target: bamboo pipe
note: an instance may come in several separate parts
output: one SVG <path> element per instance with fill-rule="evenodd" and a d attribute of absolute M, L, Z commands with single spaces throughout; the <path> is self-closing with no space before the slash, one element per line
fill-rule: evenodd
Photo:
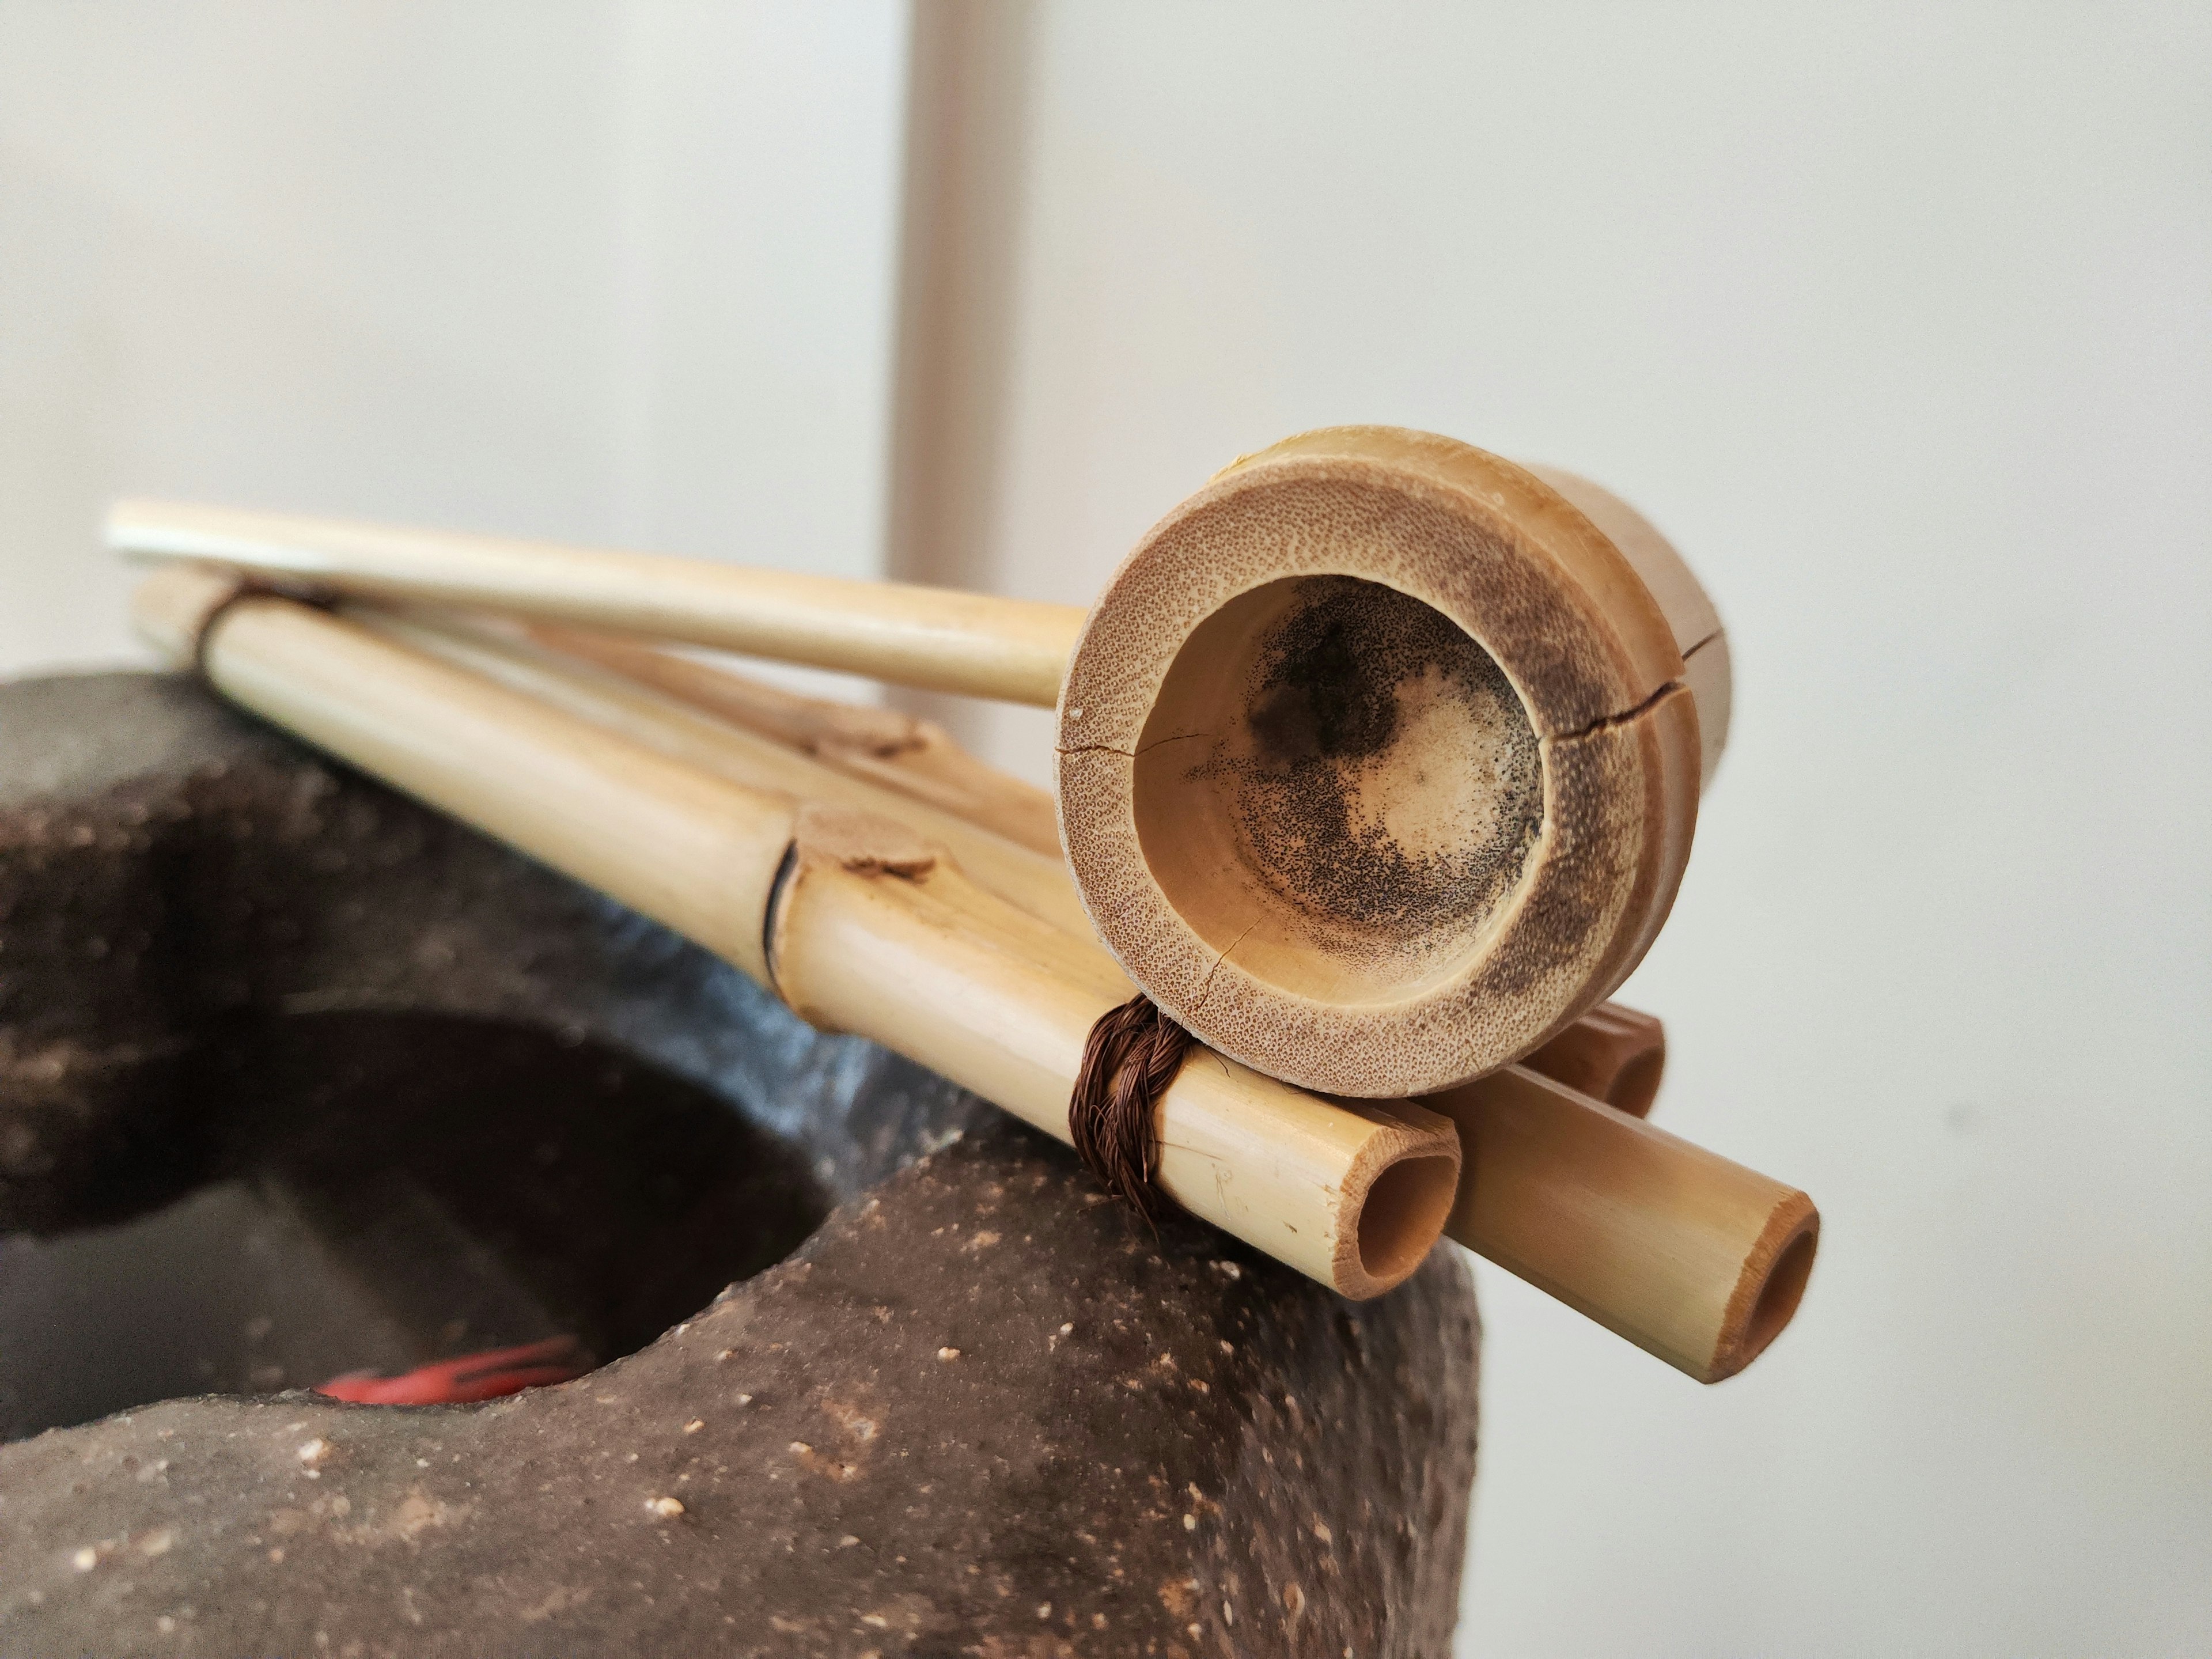
<path fill-rule="evenodd" d="M 1465 1087 L 1437 1102 L 1459 1127 L 1462 1146 L 1460 1188 L 1446 1233 L 1702 1382 L 1717 1382 L 1748 1364 L 1791 1319 L 1817 1244 L 1818 1216 L 1805 1194 L 1645 1124 L 1664 1066 L 1664 1030 L 1656 1018 L 1608 1002 L 1589 1012 L 1514 1070 Z M 809 1017 L 836 1024 L 906 977 L 932 982 L 921 964 L 824 933 L 807 958 L 811 993 L 793 994 L 793 971 L 778 954 L 784 993 Z M 1127 988 L 1109 956 L 1085 932 L 1054 942 L 1031 933 L 1030 946 L 1074 980 L 1090 976 L 1101 994 L 1118 998 Z M 801 795 L 854 783 L 787 750 L 776 784 Z M 562 679 L 594 679 L 591 666 L 540 653 L 529 686 L 563 700 Z M 752 708 L 738 677 L 694 663 L 696 675 L 677 681 L 693 692 L 733 682 L 740 690 L 702 700 L 742 714 Z M 630 704 L 625 716 L 645 730 L 658 710 L 680 727 L 692 716 L 663 698 Z M 430 651 L 478 637 L 447 623 L 443 629 L 416 624 L 406 635 Z M 900 817 L 916 804 L 881 790 L 872 796 L 842 796 Z M 970 1059 L 979 1069 L 1012 1062 L 987 1051 Z M 767 781 L 726 761 L 739 782 Z M 830 704 L 811 719 L 830 720 L 840 707 Z"/>
<path fill-rule="evenodd" d="M 1426 1102 L 1457 1121 L 1471 1172 L 1446 1227 L 1447 1234 L 1701 1382 L 1714 1382 L 1738 1372 L 1764 1351 L 1795 1315 L 1817 1249 L 1820 1216 L 1808 1196 L 1517 1066 Z"/>
<path fill-rule="evenodd" d="M 484 538 L 125 502 L 110 517 L 110 544 L 131 552 L 202 557 L 345 588 L 715 644 L 927 686 L 1059 704 L 1059 805 L 1064 845 L 1092 922 L 1157 1002 L 1218 1050 L 1308 1088 L 1376 1098 L 1430 1091 L 1486 1073 L 1536 1048 L 1606 995 L 1639 960 L 1669 908 L 1690 847 L 1698 786 L 1717 757 L 1728 714 L 1727 647 L 1715 613 L 1678 555 L 1629 507 L 1571 474 L 1535 472 L 1462 444 L 1391 428 L 1340 428 L 1305 434 L 1236 462 L 1146 535 L 1085 619 L 1060 608 Z"/>
<path fill-rule="evenodd" d="M 964 880 L 949 858 L 896 823 L 815 808 L 732 784 L 338 618 L 271 595 L 240 594 L 236 579 L 182 567 L 155 574 L 138 587 L 132 613 L 142 636 L 174 663 L 198 662 L 211 684 L 231 700 L 690 937 L 818 1018 L 889 1045 L 1065 1140 L 1066 1103 L 1091 1024 L 1115 1001 L 1115 989 L 1088 975 L 1066 935 Z M 1352 1298 L 1378 1295 L 1413 1272 L 1437 1236 L 1456 1187 L 1459 1142 L 1449 1121 L 1413 1103 L 1334 1106 L 1223 1060 L 1185 1066 L 1158 1105 L 1159 1186 L 1183 1207 Z"/>

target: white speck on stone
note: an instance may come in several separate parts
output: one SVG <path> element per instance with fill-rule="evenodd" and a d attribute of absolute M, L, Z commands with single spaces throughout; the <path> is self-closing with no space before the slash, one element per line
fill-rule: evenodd
<path fill-rule="evenodd" d="M 725 1348 L 717 1352 L 714 1357 L 717 1363 L 726 1362 L 733 1357 L 735 1351 L 731 1348 Z"/>
<path fill-rule="evenodd" d="M 861 1615 L 860 1622 L 874 1629 L 888 1629 L 889 1620 L 878 1613 Z"/>
<path fill-rule="evenodd" d="M 1059 1328 L 1059 1334 L 1064 1337 L 1072 1334 L 1074 1329 L 1073 1322 L 1065 1322 Z"/>
<path fill-rule="evenodd" d="M 172 1616 L 165 1614 L 158 1617 L 155 1621 L 157 1632 L 163 1635 L 173 1634 L 177 1626 L 177 1620 Z"/>
<path fill-rule="evenodd" d="M 319 1437 L 301 1443 L 296 1449 L 296 1455 L 300 1462 L 312 1469 L 320 1463 L 331 1450 L 328 1442 Z"/>
<path fill-rule="evenodd" d="M 1053 1604 L 1048 1601 L 1037 1605 L 1036 1616 L 1041 1620 L 1048 1620 L 1051 1614 Z"/>
<path fill-rule="evenodd" d="M 418 1457 L 415 1461 L 417 1468 L 426 1469 L 430 1467 L 429 1459 Z"/>
<path fill-rule="evenodd" d="M 1324 1523 L 1316 1519 L 1312 1528 L 1313 1535 L 1318 1540 L 1325 1544 L 1333 1545 L 1333 1531 Z"/>
<path fill-rule="evenodd" d="M 740 1407 L 749 1406 L 755 1397 L 750 1393 L 740 1393 L 736 1397 L 736 1403 Z"/>
<path fill-rule="evenodd" d="M 136 1547 L 141 1553 L 149 1557 L 157 1557 L 168 1552 L 173 1546 L 176 1535 L 173 1528 L 163 1527 L 154 1530 L 138 1540 Z"/>
<path fill-rule="evenodd" d="M 1196 1517 L 1194 1514 L 1186 1512 L 1182 1517 L 1184 1528 L 1188 1531 L 1195 1531 L 1198 1524 Z"/>
<path fill-rule="evenodd" d="M 685 1514 L 685 1505 L 678 1499 L 672 1496 L 661 1496 L 648 1500 L 644 1507 L 657 1518 L 665 1521 L 677 1518 Z"/>
<path fill-rule="evenodd" d="M 962 1351 L 956 1347 L 947 1346 L 941 1346 L 938 1352 L 937 1357 L 940 1362 L 950 1362 L 956 1361 L 961 1358 Z"/>
<path fill-rule="evenodd" d="M 1232 1605 L 1224 1600 L 1222 1608 L 1224 1625 L 1233 1626 L 1235 1620 Z"/>
<path fill-rule="evenodd" d="M 842 1549 L 858 1546 L 861 1542 L 857 1535 L 845 1534 L 840 1538 L 838 1547 Z"/>
<path fill-rule="evenodd" d="M 76 1551 L 71 1559 L 73 1566 L 80 1572 L 89 1571 L 97 1566 L 100 1559 L 98 1551 L 91 1547 L 83 1547 Z"/>
<path fill-rule="evenodd" d="M 688 1435 L 701 1431 L 705 1426 L 703 1419 L 695 1418 L 684 1425 L 683 1432 Z"/>
<path fill-rule="evenodd" d="M 1236 1352 L 1234 1345 L 1230 1341 L 1224 1339 L 1220 1340 L 1219 1345 L 1221 1352 L 1225 1355 L 1233 1355 Z"/>
<path fill-rule="evenodd" d="M 635 1463 L 639 1461 L 639 1454 L 634 1451 L 626 1455 L 625 1462 Z"/>

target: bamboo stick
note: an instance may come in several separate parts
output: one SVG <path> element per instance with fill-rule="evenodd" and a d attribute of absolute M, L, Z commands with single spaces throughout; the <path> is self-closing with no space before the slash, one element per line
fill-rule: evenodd
<path fill-rule="evenodd" d="M 1663 1027 L 1656 1018 L 1608 1002 L 1592 1011 L 1523 1062 L 1529 1077 L 1502 1073 L 1435 1101 L 1459 1127 L 1463 1148 L 1459 1193 L 1446 1233 L 1701 1381 L 1717 1381 L 1747 1365 L 1790 1320 L 1816 1244 L 1817 1217 L 1803 1194 L 1631 1119 L 1649 1114 L 1664 1061 Z M 816 1023 L 842 1026 L 887 998 L 927 1036 L 948 1011 L 933 1002 L 935 968 L 902 947 L 969 938 L 959 912 L 923 919 L 909 906 L 884 910 L 872 889 L 845 887 L 823 900 L 842 921 L 776 950 L 780 986 L 796 1008 Z M 1037 964 L 1108 1000 L 1127 995 L 1127 985 L 1112 958 L 1085 928 L 1065 931 L 1036 910 L 1005 915 L 988 939 L 966 945 Z M 1025 1087 L 1030 1050 L 1055 1041 L 1031 1028 L 1009 1028 L 982 1040 L 958 1062 L 1009 1097 Z M 750 775 L 732 757 L 726 776 L 806 796 L 854 783 L 788 750 L 779 771 Z M 591 715 L 562 690 L 563 674 L 588 680 L 592 668 L 542 653 L 526 686 Z M 882 792 L 849 798 L 917 826 L 915 802 Z M 639 702 L 629 718 L 684 720 L 684 709 Z M 435 651 L 441 635 L 418 624 L 406 634 Z M 978 843 L 979 861 L 1013 850 Z M 744 683 L 732 674 L 701 666 L 714 681 Z M 702 702 L 743 708 L 742 697 Z M 446 638 L 473 638 L 447 625 Z M 981 861 L 963 874 L 983 877 Z"/>
<path fill-rule="evenodd" d="M 1084 614 L 1074 609 L 917 586 L 858 581 L 540 542 L 161 502 L 125 501 L 110 510 L 106 540 L 118 551 L 199 560 L 329 585 L 362 594 L 518 613 L 693 642 L 881 678 L 901 684 L 1052 707 Z"/>
<path fill-rule="evenodd" d="M 1067 1097 L 1091 1024 L 1115 1002 L 1114 988 L 1085 971 L 1066 934 L 986 892 L 903 826 L 742 787 L 340 618 L 270 595 L 240 596 L 234 578 L 178 567 L 143 582 L 133 605 L 140 632 L 173 662 L 198 662 L 212 684 L 235 702 L 696 939 L 818 1018 L 890 1045 L 1065 1140 Z M 1376 1296 L 1411 1273 L 1438 1235 L 1457 1185 L 1459 1141 L 1449 1121 L 1410 1103 L 1346 1110 L 1212 1056 L 1197 1056 L 1167 1089 L 1158 1106 L 1159 1186 L 1182 1207 L 1350 1297 Z"/>
<path fill-rule="evenodd" d="M 1816 1252 L 1820 1216 L 1808 1195 L 1595 1101 L 1521 1066 L 1427 1100 L 1459 1123 L 1468 1175 L 1445 1231 L 1451 1237 L 1701 1382 L 1717 1382 L 1741 1370 L 1765 1349 L 1794 1316 Z"/>

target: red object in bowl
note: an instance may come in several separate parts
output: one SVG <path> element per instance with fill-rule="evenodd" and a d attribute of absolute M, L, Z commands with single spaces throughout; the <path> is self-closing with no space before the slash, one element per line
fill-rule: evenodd
<path fill-rule="evenodd" d="M 386 1376 L 367 1371 L 344 1374 L 319 1385 L 314 1392 L 353 1404 L 419 1405 L 475 1402 L 509 1395 L 528 1389 L 570 1380 L 589 1369 L 579 1344 L 573 1336 L 559 1336 L 532 1344 L 484 1352 L 421 1367 L 398 1376 Z"/>

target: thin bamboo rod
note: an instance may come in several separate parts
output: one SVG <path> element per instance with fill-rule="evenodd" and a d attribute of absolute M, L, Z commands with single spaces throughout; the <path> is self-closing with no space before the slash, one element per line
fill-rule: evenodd
<path fill-rule="evenodd" d="M 1808 1196 L 1520 1066 L 1514 1066 L 1426 1101 L 1459 1123 L 1468 1172 L 1446 1234 L 1701 1382 L 1713 1382 L 1735 1374 L 1761 1353 L 1794 1316 L 1817 1249 L 1819 1215 Z"/>
<path fill-rule="evenodd" d="M 904 685 L 1053 707 L 1085 613 L 1077 609 L 935 589 L 720 565 L 642 553 L 155 501 L 122 501 L 111 509 L 106 531 L 109 547 L 125 553 L 214 561 L 237 568 L 327 584 L 351 592 L 529 616 L 716 647 L 870 676 Z"/>
<path fill-rule="evenodd" d="M 1086 975 L 1066 934 L 983 891 L 902 825 L 848 811 L 840 815 L 729 782 L 340 618 L 270 595 L 240 596 L 234 577 L 175 567 L 142 583 L 133 609 L 141 633 L 174 663 L 198 662 L 216 689 L 252 710 L 696 939 L 818 1018 L 883 1042 L 1065 1140 L 1067 1097 L 1090 1026 L 1115 1002 L 1113 988 Z M 1159 1186 L 1184 1208 L 1352 1297 L 1378 1295 L 1414 1270 L 1438 1235 L 1457 1186 L 1459 1143 L 1450 1122 L 1414 1104 L 1346 1109 L 1202 1054 L 1171 1083 L 1158 1105 Z"/>

